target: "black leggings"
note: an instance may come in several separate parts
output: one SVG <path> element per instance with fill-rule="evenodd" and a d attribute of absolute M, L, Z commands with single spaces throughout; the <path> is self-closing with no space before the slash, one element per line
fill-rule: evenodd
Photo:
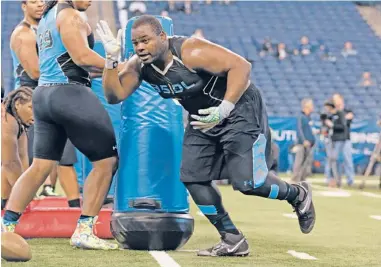
<path fill-rule="evenodd" d="M 294 185 L 291 185 L 285 182 L 276 176 L 274 172 L 270 171 L 268 174 L 264 184 L 259 187 L 248 190 L 240 190 L 243 194 L 248 195 L 252 195 L 267 198 L 282 200 L 292 201 L 297 197 L 298 191 Z M 217 187 L 210 181 L 206 182 L 184 183 L 193 199 L 197 205 L 201 205 L 201 209 L 205 206 L 214 206 L 218 214 L 220 209 L 223 210 L 221 196 L 219 192 Z"/>
<path fill-rule="evenodd" d="M 35 90 L 33 96 L 34 120 L 35 118 L 34 131 L 34 142 L 33 153 L 35 158 L 45 159 L 58 161 L 61 160 L 67 138 L 92 162 L 108 158 L 113 156 L 117 156 L 116 144 L 116 140 L 110 117 L 99 100 L 90 88 L 77 84 L 62 84 L 64 85 L 44 86 L 38 86 Z"/>
<path fill-rule="evenodd" d="M 61 160 L 59 161 L 59 165 L 62 166 L 73 166 L 77 161 L 77 157 L 76 153 L 75 148 L 68 138 L 68 140 L 65 145 Z M 28 149 L 29 165 L 31 165 L 33 161 L 33 152 L 34 132 L 34 126 L 32 125 L 28 130 L 27 134 L 28 140 Z"/>

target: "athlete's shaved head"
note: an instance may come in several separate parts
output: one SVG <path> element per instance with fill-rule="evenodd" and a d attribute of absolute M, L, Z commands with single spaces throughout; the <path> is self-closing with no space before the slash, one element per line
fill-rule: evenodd
<path fill-rule="evenodd" d="M 155 34 L 156 33 L 158 36 L 162 31 L 163 33 L 163 29 L 161 24 L 159 20 L 153 16 L 149 15 L 143 15 L 133 22 L 132 29 L 136 29 L 141 26 L 144 25 L 149 25 Z"/>
<path fill-rule="evenodd" d="M 134 48 L 135 53 L 139 56 L 143 63 L 149 64 L 162 58 L 164 54 L 168 51 L 168 41 L 166 33 L 164 31 L 160 21 L 153 16 L 147 15 L 143 15 L 133 22 L 131 33 L 131 37 Z"/>

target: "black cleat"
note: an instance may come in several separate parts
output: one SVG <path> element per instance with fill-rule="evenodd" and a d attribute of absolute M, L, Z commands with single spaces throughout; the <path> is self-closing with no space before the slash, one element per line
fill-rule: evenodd
<path fill-rule="evenodd" d="M 311 185 L 304 181 L 294 185 L 299 188 L 300 192 L 301 192 L 295 201 L 291 204 L 294 208 L 294 210 L 298 217 L 300 228 L 303 234 L 307 234 L 311 232 L 314 226 L 316 217 L 315 212 L 314 206 L 312 200 L 312 189 Z"/>
<path fill-rule="evenodd" d="M 221 238 L 221 242 L 220 242 L 211 248 L 203 250 L 198 251 L 197 256 L 209 256 L 213 257 L 230 256 L 245 256 L 249 255 L 249 246 L 245 237 L 241 233 L 237 235 L 227 233 Z"/>

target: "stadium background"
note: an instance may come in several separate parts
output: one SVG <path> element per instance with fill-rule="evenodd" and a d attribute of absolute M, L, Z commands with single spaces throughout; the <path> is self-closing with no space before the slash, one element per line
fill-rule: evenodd
<path fill-rule="evenodd" d="M 280 147 L 280 172 L 290 170 L 292 162 L 288 161 L 290 145 L 294 144 L 296 137 L 296 117 L 300 112 L 300 101 L 305 97 L 311 97 L 315 104 L 315 112 L 313 116 L 316 128 L 319 128 L 319 114 L 324 102 L 336 92 L 343 94 L 346 103 L 356 114 L 352 130 L 353 156 L 357 173 L 363 173 L 369 160 L 369 156 L 378 140 L 379 130 L 376 122 L 381 112 L 381 44 L 380 40 L 381 24 L 379 15 L 367 6 L 359 6 L 352 2 L 234 2 L 227 4 L 213 3 L 209 5 L 201 1 L 192 1 L 192 8 L 190 14 L 184 14 L 182 3 L 177 3 L 174 11 L 168 12 L 174 23 L 174 30 L 176 35 L 192 35 L 197 28 L 203 31 L 205 38 L 222 45 L 243 56 L 253 63 L 251 77 L 263 92 L 270 118 L 270 124 L 274 131 L 274 138 Z M 13 88 L 12 62 L 9 47 L 9 38 L 12 31 L 22 18 L 22 14 L 18 1 L 2 1 L 2 74 L 6 93 Z M 121 20 L 126 23 L 128 9 L 132 2 L 118 1 L 95 1 L 87 13 L 90 24 L 93 28 L 101 18 L 108 20 L 114 32 L 121 27 Z M 264 40 L 269 39 L 274 47 L 279 43 L 285 43 L 287 52 L 299 48 L 301 36 L 307 36 L 314 51 L 309 56 L 293 55 L 291 51 L 285 61 L 271 55 L 261 56 Z M 323 172 L 325 155 L 323 142 L 319 142 L 315 150 L 314 172 Z M 159 15 L 164 10 L 169 10 L 167 1 L 147 1 L 145 13 Z M 357 51 L 357 55 L 345 57 L 341 54 L 344 44 L 350 40 Z M 363 72 L 370 72 L 375 82 L 374 86 L 363 87 L 359 85 Z M 377 1 L 370 4 L 377 7 Z"/>
<path fill-rule="evenodd" d="M 359 6 L 352 2 L 231 2 L 227 4 L 217 2 L 209 5 L 203 2 L 193 1 L 191 15 L 181 11 L 168 13 L 174 22 L 176 35 L 192 35 L 197 28 L 201 28 L 206 38 L 233 50 L 253 62 L 252 78 L 262 90 L 267 104 L 275 139 L 281 147 L 280 164 L 281 171 L 289 170 L 288 147 L 295 141 L 296 117 L 300 111 L 300 100 L 305 97 L 313 97 L 317 111 L 314 116 L 318 129 L 318 113 L 324 101 L 336 92 L 343 94 L 347 105 L 354 110 L 356 117 L 353 127 L 354 158 L 358 172 L 363 172 L 378 136 L 379 131 L 376 122 L 381 112 L 381 45 L 380 39 L 381 17 L 378 13 L 374 19 L 373 6 L 378 3 L 371 3 L 372 10 L 367 6 Z M 318 265 L 304 263 L 304 266 L 377 266 L 381 259 L 375 254 L 381 247 L 379 240 L 371 240 L 379 231 L 379 222 L 364 223 L 360 217 L 379 212 L 379 199 L 364 199 L 360 193 L 348 189 L 353 198 L 346 202 L 320 198 L 317 206 L 320 211 L 325 230 L 319 225 L 312 239 L 308 241 L 300 237 L 293 237 L 294 231 L 285 234 L 283 228 L 294 228 L 295 222 L 283 222 L 272 213 L 281 210 L 275 203 L 268 203 L 262 200 L 252 200 L 254 206 L 250 215 L 239 205 L 232 200 L 241 201 L 242 197 L 227 188 L 221 188 L 229 209 L 248 236 L 254 236 L 255 258 L 261 266 L 301 266 L 291 261 L 287 261 L 279 252 L 285 245 L 274 242 L 279 238 L 287 242 L 293 240 L 303 251 L 303 246 L 308 246 L 308 251 L 315 256 L 323 255 L 327 257 Z M 1 1 L 2 39 L 2 79 L 6 92 L 13 89 L 12 63 L 9 48 L 9 38 L 12 30 L 22 18 L 20 3 L 12 1 Z M 336 57 L 336 61 L 324 60 L 320 51 L 307 56 L 290 56 L 281 62 L 272 56 L 261 57 L 260 53 L 263 41 L 269 36 L 274 44 L 282 42 L 292 49 L 298 47 L 300 37 L 307 35 L 314 45 L 324 44 L 330 56 Z M 101 19 L 106 19 L 111 25 L 114 31 L 124 25 L 129 2 L 94 1 L 87 14 L 92 28 Z M 47 266 L 64 265 L 66 256 L 70 262 L 70 250 L 61 249 L 67 241 L 59 241 L 47 242 L 43 239 L 30 241 L 37 253 L 37 260 L 30 266 Z M 191 255 L 186 251 L 170 255 L 183 266 L 254 266 L 241 262 L 227 260 L 214 262 L 207 260 L 200 262 L 190 259 Z M 197 231 L 185 249 L 193 250 L 205 243 L 205 238 L 212 230 L 202 218 L 197 217 L 195 206 L 191 206 L 196 219 Z M 120 257 L 119 261 L 135 262 L 135 266 L 158 266 L 153 263 L 146 264 L 146 255 L 138 253 L 128 254 L 126 258 L 116 254 L 108 256 L 101 251 L 99 258 L 107 258 L 107 264 L 119 265 L 111 257 Z M 158 15 L 169 6 L 167 2 L 144 2 L 147 8 L 146 13 Z M 340 55 L 345 41 L 351 41 L 358 52 L 357 56 L 345 58 Z M 369 71 L 378 86 L 363 87 L 358 85 L 364 71 Z M 324 151 L 322 146 L 317 146 L 315 171 L 321 171 L 324 163 Z M 94 254 L 87 252 L 79 257 L 78 266 L 89 266 Z M 47 258 L 59 249 L 61 253 L 56 263 Z M 333 240 L 330 244 L 326 242 L 334 233 L 339 240 Z M 274 223 L 273 230 L 266 226 L 270 219 Z M 268 259 L 271 249 L 277 257 Z M 343 217 L 332 216 L 340 210 Z M 344 211 L 339 209 L 343 205 L 349 208 Z M 261 214 L 261 219 L 254 215 Z"/>

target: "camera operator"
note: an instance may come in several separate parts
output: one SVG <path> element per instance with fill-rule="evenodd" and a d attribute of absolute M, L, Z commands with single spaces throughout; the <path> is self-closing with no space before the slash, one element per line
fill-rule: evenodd
<path fill-rule="evenodd" d="M 334 94 L 333 97 L 333 101 L 335 106 L 337 110 L 343 111 L 345 116 L 347 128 L 347 134 L 346 139 L 343 150 L 344 168 L 344 170 L 347 180 L 348 187 L 352 185 L 354 181 L 355 172 L 354 167 L 352 153 L 352 144 L 350 138 L 350 131 L 352 120 L 354 119 L 354 115 L 353 111 L 345 107 L 344 98 L 339 94 Z M 342 169 L 339 169 L 339 173 L 340 171 Z"/>
<path fill-rule="evenodd" d="M 325 102 L 324 107 L 328 114 L 321 114 L 322 125 L 327 128 L 329 133 L 327 142 L 326 143 L 326 150 L 328 159 L 329 169 L 329 174 L 331 170 L 335 181 L 330 181 L 329 184 L 333 187 L 336 183 L 339 188 L 341 185 L 341 179 L 340 175 L 338 171 L 338 166 L 337 161 L 340 154 L 343 154 L 344 150 L 345 142 L 347 139 L 347 133 L 348 129 L 346 121 L 344 112 L 337 109 L 334 104 L 331 100 Z M 327 178 L 331 177 L 329 175 Z"/>

